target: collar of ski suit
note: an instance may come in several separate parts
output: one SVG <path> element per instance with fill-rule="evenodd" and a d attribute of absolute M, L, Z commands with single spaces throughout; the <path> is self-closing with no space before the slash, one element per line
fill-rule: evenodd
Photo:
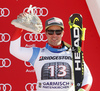
<path fill-rule="evenodd" d="M 62 48 L 61 49 L 53 48 L 47 43 L 46 44 L 46 48 L 50 51 L 56 53 L 57 53 L 68 50 L 69 49 L 65 46 Z"/>

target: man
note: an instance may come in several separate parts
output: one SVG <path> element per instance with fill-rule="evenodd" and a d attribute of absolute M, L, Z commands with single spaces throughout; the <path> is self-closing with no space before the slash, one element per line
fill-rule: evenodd
<path fill-rule="evenodd" d="M 63 22 L 60 18 L 54 17 L 53 17 L 49 19 L 45 22 L 45 33 L 47 37 L 48 41 L 46 44 L 47 45 L 43 48 L 36 48 L 38 47 L 28 48 L 22 47 L 20 46 L 21 40 L 21 34 L 23 30 L 19 28 L 18 27 L 13 37 L 12 38 L 10 45 L 10 53 L 16 57 L 21 60 L 30 62 L 34 67 L 36 73 L 37 79 L 37 91 L 75 91 L 74 88 L 73 83 L 74 85 L 74 78 L 72 58 L 72 54 L 70 45 L 69 45 L 63 41 L 62 42 L 62 38 L 64 34 L 64 27 Z M 92 77 L 90 72 L 89 69 L 85 63 L 84 64 L 84 76 L 81 88 L 77 91 L 89 91 L 90 88 L 92 83 Z M 21 19 L 23 17 L 27 17 L 22 15 L 17 19 Z M 38 27 L 37 30 L 39 29 Z M 23 23 L 25 23 L 26 21 Z"/>

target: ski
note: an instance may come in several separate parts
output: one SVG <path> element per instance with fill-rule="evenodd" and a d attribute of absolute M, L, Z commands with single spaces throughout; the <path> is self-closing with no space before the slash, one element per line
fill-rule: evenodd
<path fill-rule="evenodd" d="M 79 88 L 81 88 L 83 78 L 84 74 L 84 62 L 83 58 L 84 60 L 83 55 L 83 43 L 85 39 L 84 36 L 85 38 L 85 30 L 87 29 L 83 28 L 82 21 L 83 20 L 82 15 L 75 13 L 76 14 L 72 14 L 69 18 L 69 22 L 70 28 L 71 37 L 72 51 L 73 66 L 74 72 L 74 85 L 75 91 L 78 91 Z"/>

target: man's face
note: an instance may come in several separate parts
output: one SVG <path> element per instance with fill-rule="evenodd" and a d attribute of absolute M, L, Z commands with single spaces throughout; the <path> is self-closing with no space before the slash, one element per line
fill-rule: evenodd
<path fill-rule="evenodd" d="M 61 27 L 56 25 L 52 25 L 54 26 L 51 26 L 47 29 L 45 33 L 47 37 L 48 41 L 48 43 L 54 46 L 57 46 L 61 44 L 62 39 L 64 32 L 65 31 L 61 30 Z M 55 30 L 57 31 L 54 31 Z M 56 35 L 56 33 L 57 33 L 57 34 Z"/>

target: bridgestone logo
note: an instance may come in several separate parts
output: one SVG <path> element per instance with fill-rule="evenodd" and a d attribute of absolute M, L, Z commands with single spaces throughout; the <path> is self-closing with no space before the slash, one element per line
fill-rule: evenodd
<path fill-rule="evenodd" d="M 39 61 L 46 60 L 65 60 L 63 59 L 68 60 L 72 60 L 71 56 L 41 56 L 39 60 Z"/>

